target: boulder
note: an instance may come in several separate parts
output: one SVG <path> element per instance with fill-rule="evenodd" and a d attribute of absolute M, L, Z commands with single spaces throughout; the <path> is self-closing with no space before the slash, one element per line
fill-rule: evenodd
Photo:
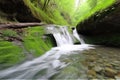
<path fill-rule="evenodd" d="M 6 20 L 14 21 L 25 22 L 37 22 L 35 21 L 40 22 L 40 20 L 39 20 L 34 17 L 29 9 L 29 8 L 26 7 L 23 1 L 24 0 L 0 0 L 0 18 L 3 17 L 1 18 L 6 18 Z M 4 23 L 6 21 L 2 21 L 2 19 L 0 23 Z"/>
<path fill-rule="evenodd" d="M 85 36 L 85 41 L 88 43 L 100 44 L 112 46 L 120 46 L 120 37 L 119 39 L 120 33 L 120 21 L 119 23 L 120 19 L 120 1 L 117 1 L 116 3 L 104 10 L 100 12 L 95 13 L 95 14 L 88 19 L 83 22 L 84 23 L 80 23 L 77 25 L 77 29 L 79 33 Z"/>

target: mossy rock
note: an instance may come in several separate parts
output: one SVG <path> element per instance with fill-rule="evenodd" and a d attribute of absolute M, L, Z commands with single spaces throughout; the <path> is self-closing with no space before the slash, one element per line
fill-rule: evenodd
<path fill-rule="evenodd" d="M 47 51 L 51 49 L 54 45 L 52 42 L 51 38 L 45 35 L 45 28 L 42 26 L 37 26 L 39 27 L 28 28 L 26 31 L 25 36 L 23 40 L 24 41 L 23 44 L 27 52 L 30 53 L 35 57 L 39 56 L 43 54 Z"/>
<path fill-rule="evenodd" d="M 54 45 L 50 36 L 46 36 L 45 28 L 43 26 L 41 27 L 42 26 L 38 26 L 36 27 L 28 28 L 23 30 L 23 32 L 19 35 L 17 34 L 19 33 L 14 30 L 6 29 L 8 30 L 3 30 L 1 31 L 2 35 L 0 37 L 0 65 L 1 65 L 0 69 L 8 67 L 14 65 L 18 63 L 20 63 L 25 60 L 28 59 L 32 59 L 35 57 L 37 57 L 43 54 L 52 48 Z M 16 40 L 18 39 L 13 39 L 13 40 L 8 42 L 7 40 L 6 42 L 4 38 L 8 37 L 6 38 L 13 37 L 15 38 L 18 37 L 22 38 L 22 41 Z M 31 56 L 32 55 L 32 58 L 31 57 L 30 58 L 28 57 Z"/>

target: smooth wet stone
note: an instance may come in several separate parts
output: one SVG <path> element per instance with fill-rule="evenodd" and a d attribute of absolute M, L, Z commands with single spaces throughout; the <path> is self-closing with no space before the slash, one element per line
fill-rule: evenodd
<path fill-rule="evenodd" d="M 109 77 L 114 77 L 117 73 L 117 71 L 111 68 L 107 67 L 103 70 L 105 70 L 105 75 Z"/>
<path fill-rule="evenodd" d="M 110 63 L 112 64 L 111 65 L 115 66 L 119 66 L 120 65 L 120 61 L 114 61 Z"/>
<path fill-rule="evenodd" d="M 112 65 L 110 63 L 106 63 L 105 66 L 108 67 L 112 68 Z"/>
<path fill-rule="evenodd" d="M 95 65 L 94 63 L 89 63 L 88 68 L 88 69 L 92 69 Z"/>
<path fill-rule="evenodd" d="M 96 72 L 100 72 L 104 69 L 103 68 L 99 66 L 95 66 L 94 69 Z"/>
<path fill-rule="evenodd" d="M 90 78 L 90 75 L 92 77 L 96 77 L 96 72 L 93 70 L 88 70 L 87 74 Z"/>
<path fill-rule="evenodd" d="M 94 62 L 97 58 L 93 56 L 91 56 L 90 58 L 89 56 L 89 61 L 92 62 Z"/>
<path fill-rule="evenodd" d="M 120 72 L 118 72 L 116 76 L 115 74 L 115 79 L 118 80 L 120 80 Z"/>

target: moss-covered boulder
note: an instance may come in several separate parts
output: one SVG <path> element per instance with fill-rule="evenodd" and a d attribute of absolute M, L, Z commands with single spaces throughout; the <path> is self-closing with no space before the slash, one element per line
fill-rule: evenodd
<path fill-rule="evenodd" d="M 119 1 L 117 2 L 113 5 L 106 9 L 100 12 L 98 12 L 94 15 L 88 19 L 86 20 L 82 23 L 78 24 L 77 28 L 78 32 L 86 37 L 86 40 L 88 43 L 99 44 L 114 46 L 120 46 L 120 37 L 119 39 L 120 31 L 120 21 L 119 23 L 120 19 L 120 3 Z"/>
<path fill-rule="evenodd" d="M 34 26 L 36 27 L 32 27 L 24 29 L 6 29 L 0 30 L 0 69 L 6 68 L 10 66 L 15 65 L 22 62 L 26 60 L 31 60 L 35 58 L 35 57 L 39 57 L 40 56 L 49 50 L 54 46 L 55 42 L 52 42 L 53 40 L 52 36 L 51 36 L 47 34 L 46 33 L 45 27 L 41 26 Z"/>
<path fill-rule="evenodd" d="M 47 36 L 45 30 L 46 29 L 42 26 L 38 26 L 38 27 L 31 28 L 27 28 L 27 32 L 26 30 L 25 35 L 23 41 L 24 41 L 23 44 L 25 48 L 27 51 L 28 52 L 34 56 L 35 57 L 39 56 L 43 54 L 47 51 L 51 49 L 54 45 L 54 42 L 51 41 L 53 41 L 51 36 Z"/>
<path fill-rule="evenodd" d="M 37 19 L 31 14 L 31 13 L 29 9 L 29 8 L 26 7 L 23 1 L 24 0 L 0 0 L 0 23 L 3 23 L 7 22 L 5 23 L 12 21 L 26 22 L 30 22 L 41 21 Z"/>
<path fill-rule="evenodd" d="M 19 47 L 10 42 L 6 41 L 0 41 L 0 69 L 2 69 L 13 65 L 23 61 L 25 56 L 24 55 L 22 49 Z"/>

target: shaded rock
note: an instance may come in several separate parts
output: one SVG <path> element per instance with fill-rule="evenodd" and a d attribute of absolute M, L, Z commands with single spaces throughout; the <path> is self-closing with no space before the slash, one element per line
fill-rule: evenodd
<path fill-rule="evenodd" d="M 86 35 L 98 35 L 102 34 L 107 33 L 107 34 L 115 32 L 119 32 L 119 29 L 118 31 L 120 24 L 119 25 L 120 17 L 120 2 L 118 3 L 117 3 L 106 9 L 101 12 L 96 13 L 95 15 L 91 17 L 87 20 L 82 23 L 80 23 L 77 27 L 79 33 Z"/>
<path fill-rule="evenodd" d="M 103 45 L 114 46 L 119 46 L 120 48 L 120 37 L 119 39 L 120 33 L 119 35 L 120 31 L 120 22 L 119 24 L 120 18 L 120 3 L 118 0 L 118 2 L 107 9 L 106 9 L 103 11 L 99 13 L 99 12 L 97 13 L 93 16 L 87 20 L 82 23 L 78 24 L 77 29 L 79 33 L 85 36 L 85 39 L 87 43 L 99 44 Z"/>
<path fill-rule="evenodd" d="M 32 14 L 29 9 L 29 8 L 26 7 L 23 1 L 24 0 L 0 0 L 0 17 L 2 17 L 7 18 L 5 19 L 12 21 L 16 21 L 14 20 L 21 22 L 40 22 L 40 20 L 36 19 Z M 1 22 L 1 23 L 5 23 L 3 22 L 5 21 Z"/>

